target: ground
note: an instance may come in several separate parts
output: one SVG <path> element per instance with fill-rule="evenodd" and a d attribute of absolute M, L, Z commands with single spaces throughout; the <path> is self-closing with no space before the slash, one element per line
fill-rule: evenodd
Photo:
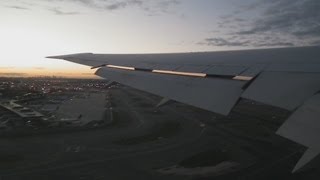
<path fill-rule="evenodd" d="M 118 86 L 107 90 L 108 94 L 103 96 L 106 100 L 104 121 L 112 123 L 94 128 L 65 131 L 54 133 L 46 133 L 0 138 L 0 180 L 14 180 L 77 179 L 152 179 L 157 180 L 184 179 L 233 179 L 318 179 L 320 172 L 316 169 L 310 169 L 303 172 L 292 174 L 291 170 L 306 148 L 273 134 L 288 115 L 288 112 L 246 100 L 242 100 L 228 117 L 221 116 L 176 102 L 172 102 L 157 109 L 156 105 L 162 98 L 124 86 Z M 87 107 L 94 102 L 81 101 L 81 107 Z"/>

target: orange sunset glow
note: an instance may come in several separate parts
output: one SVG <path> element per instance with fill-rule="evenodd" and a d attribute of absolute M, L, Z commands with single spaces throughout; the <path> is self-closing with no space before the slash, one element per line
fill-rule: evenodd
<path fill-rule="evenodd" d="M 62 68 L 58 68 L 54 69 L 54 68 L 34 67 L 12 67 L 0 68 L 0 76 L 5 77 L 42 77 L 46 76 L 53 77 L 77 78 L 82 78 L 86 79 L 88 78 L 93 79 L 100 78 L 94 75 L 95 70 L 91 70 L 89 67 L 75 66 L 74 67 L 76 68 L 72 69 L 68 68 L 64 69 Z"/>

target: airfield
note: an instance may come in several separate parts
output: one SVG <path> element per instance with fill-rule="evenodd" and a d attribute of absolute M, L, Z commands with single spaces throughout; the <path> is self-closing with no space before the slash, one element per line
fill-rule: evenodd
<path fill-rule="evenodd" d="M 318 179 L 320 172 L 316 169 L 309 169 L 292 175 L 291 170 L 306 148 L 274 134 L 277 129 L 290 114 L 287 111 L 242 99 L 229 116 L 225 117 L 180 103 L 170 102 L 160 107 L 155 106 L 161 101 L 160 97 L 121 85 L 117 84 L 108 87 L 107 91 L 78 93 L 77 98 L 71 98 L 58 107 L 52 107 L 58 117 L 71 111 L 69 119 L 79 118 L 80 123 L 57 130 L 39 130 L 35 133 L 11 134 L 0 138 L 0 180 L 13 180 L 28 179 L 32 180 L 59 179 L 108 179 L 123 180 L 141 179 L 164 180 L 179 179 L 183 180 L 230 179 Z M 80 128 L 74 127 L 82 124 Z"/>

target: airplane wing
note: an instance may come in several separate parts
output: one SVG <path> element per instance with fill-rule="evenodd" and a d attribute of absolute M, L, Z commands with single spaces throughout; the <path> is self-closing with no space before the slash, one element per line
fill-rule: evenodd
<path fill-rule="evenodd" d="M 299 47 L 297 48 L 286 48 L 216 52 L 178 53 L 156 54 L 95 54 L 89 53 L 53 56 L 47 58 L 61 59 L 90 66 L 98 69 L 95 74 L 102 77 L 142 90 L 156 94 L 165 98 L 171 99 L 217 113 L 227 115 L 241 98 L 249 99 L 285 109 L 293 112 L 289 118 L 279 129 L 276 133 L 309 148 L 295 167 L 294 171 L 303 167 L 320 153 L 320 82 L 320 47 Z"/>

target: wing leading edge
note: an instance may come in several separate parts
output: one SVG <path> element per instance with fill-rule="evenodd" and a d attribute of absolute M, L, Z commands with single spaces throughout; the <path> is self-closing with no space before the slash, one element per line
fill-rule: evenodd
<path fill-rule="evenodd" d="M 216 52 L 188 53 L 150 54 L 97 54 L 87 53 L 47 57 L 50 58 L 61 59 L 97 68 L 96 75 L 149 92 L 171 99 L 224 115 L 228 114 L 240 98 L 245 98 L 293 111 L 291 117 L 279 129 L 276 133 L 282 136 L 308 147 L 308 150 L 295 167 L 294 171 L 299 170 L 320 153 L 319 141 L 320 133 L 320 110 L 319 106 L 320 86 L 320 47 L 302 47 L 298 48 L 284 48 L 274 49 Z"/>

